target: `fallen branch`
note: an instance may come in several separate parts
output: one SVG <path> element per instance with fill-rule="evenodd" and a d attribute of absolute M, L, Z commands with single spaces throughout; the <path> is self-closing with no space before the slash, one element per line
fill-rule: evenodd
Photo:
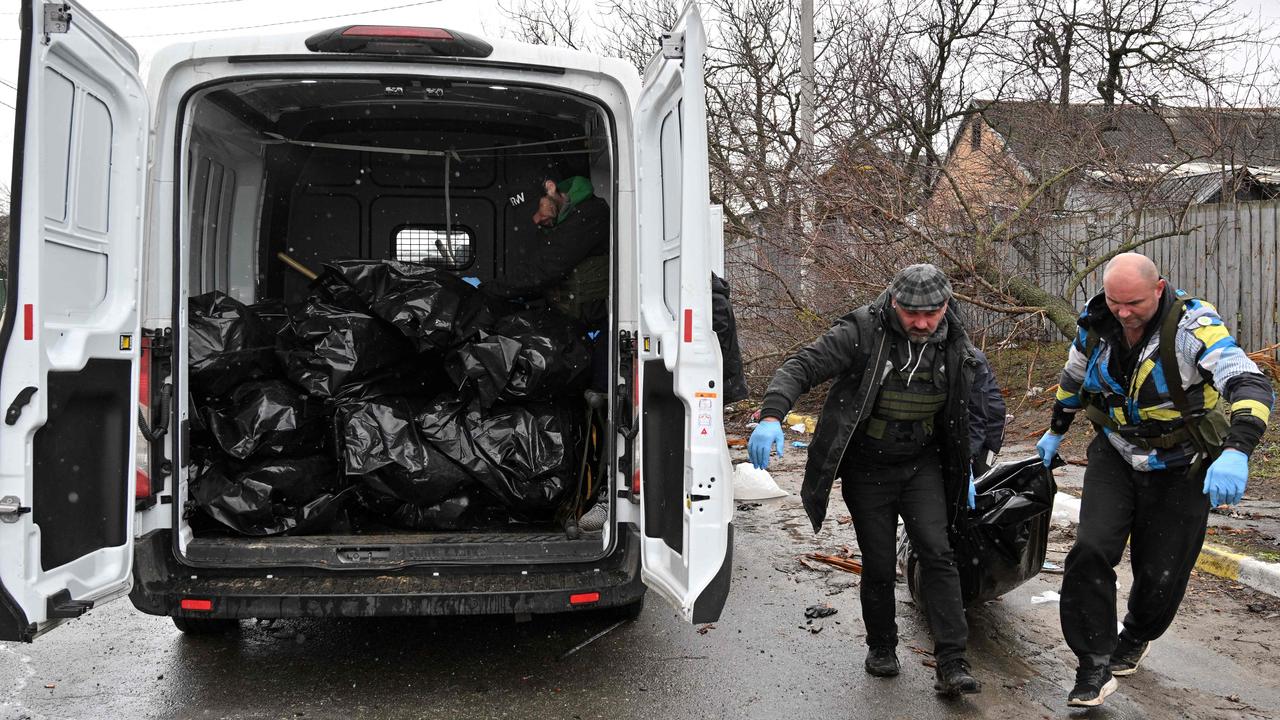
<path fill-rule="evenodd" d="M 855 559 L 819 553 L 809 553 L 806 557 L 832 566 L 842 570 L 856 574 L 861 574 L 862 570 L 862 563 Z"/>

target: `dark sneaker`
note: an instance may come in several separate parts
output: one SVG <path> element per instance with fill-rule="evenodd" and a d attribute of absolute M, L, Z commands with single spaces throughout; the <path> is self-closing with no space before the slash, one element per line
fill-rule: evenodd
<path fill-rule="evenodd" d="M 1068 696 L 1068 705 L 1075 707 L 1092 707 L 1102 705 L 1105 699 L 1118 688 L 1118 684 L 1107 665 L 1081 666 L 1077 668 L 1075 686 Z"/>
<path fill-rule="evenodd" d="M 940 663 L 937 667 L 934 689 L 940 695 L 951 697 L 956 697 L 962 694 L 975 694 L 981 692 L 981 684 L 971 673 L 970 667 L 965 659 L 955 659 Z"/>
<path fill-rule="evenodd" d="M 1141 662 L 1148 654 L 1150 647 L 1150 642 L 1132 643 L 1122 637 L 1119 642 L 1115 651 L 1111 657 L 1109 668 L 1112 675 L 1119 677 L 1129 676 L 1136 672 Z"/>
<path fill-rule="evenodd" d="M 900 667 L 894 648 L 889 646 L 871 646 L 865 660 L 864 666 L 867 673 L 877 677 L 893 677 L 899 675 Z"/>

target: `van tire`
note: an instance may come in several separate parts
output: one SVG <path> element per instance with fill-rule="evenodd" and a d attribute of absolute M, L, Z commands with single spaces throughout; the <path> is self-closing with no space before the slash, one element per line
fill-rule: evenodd
<path fill-rule="evenodd" d="M 231 619 L 195 618 L 172 616 L 171 618 L 176 628 L 185 634 L 192 635 L 213 635 L 226 634 L 239 628 L 239 621 Z"/>

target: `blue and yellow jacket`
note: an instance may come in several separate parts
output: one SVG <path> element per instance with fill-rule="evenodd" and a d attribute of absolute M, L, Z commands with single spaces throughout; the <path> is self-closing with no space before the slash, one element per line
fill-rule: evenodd
<path fill-rule="evenodd" d="M 1185 302 L 1187 295 L 1167 284 L 1158 314 L 1151 322 L 1155 328 L 1133 365 L 1132 377 L 1125 378 L 1117 347 L 1123 342 L 1123 332 L 1101 293 L 1090 300 L 1078 321 L 1079 329 L 1062 373 L 1051 428 L 1056 433 L 1066 432 L 1076 413 L 1091 403 L 1093 420 L 1106 414 L 1107 423 L 1097 423 L 1113 447 L 1137 470 L 1147 471 L 1188 467 L 1196 460 L 1197 448 L 1182 429 L 1184 419 L 1172 400 L 1159 352 L 1160 326 L 1168 312 L 1183 313 L 1174 336 L 1181 384 L 1192 412 L 1213 410 L 1224 401 L 1229 423 L 1222 445 L 1250 454 L 1265 431 L 1274 399 L 1271 384 L 1236 342 L 1211 304 L 1195 298 Z M 1090 333 L 1096 338 L 1090 350 Z M 1159 438 L 1173 439 L 1164 444 Z"/>

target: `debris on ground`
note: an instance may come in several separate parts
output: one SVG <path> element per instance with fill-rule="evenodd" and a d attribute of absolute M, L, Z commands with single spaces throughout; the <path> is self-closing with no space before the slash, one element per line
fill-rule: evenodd
<path fill-rule="evenodd" d="M 808 447 L 810 445 L 806 442 L 800 441 L 793 441 L 789 444 L 794 448 L 803 449 Z"/>
<path fill-rule="evenodd" d="M 710 630 L 715 629 L 715 623 L 709 623 L 698 628 L 696 632 L 701 635 L 707 634 Z"/>
<path fill-rule="evenodd" d="M 816 418 L 812 416 L 796 413 L 788 413 L 784 419 L 784 423 L 797 433 L 813 433 L 816 427 Z"/>
<path fill-rule="evenodd" d="M 846 525 L 852 523 L 852 517 L 848 515 L 845 515 L 837 517 L 836 521 L 838 525 Z"/>
<path fill-rule="evenodd" d="M 857 574 L 861 574 L 862 570 L 862 565 L 861 561 L 849 557 L 845 557 L 820 553 L 809 553 L 804 557 L 828 564 L 845 571 Z"/>
<path fill-rule="evenodd" d="M 805 617 L 809 619 L 818 619 L 827 617 L 835 614 L 839 611 L 826 604 L 820 605 L 813 605 L 806 608 L 804 612 Z"/>
<path fill-rule="evenodd" d="M 756 502 L 751 502 L 749 503 L 739 503 L 736 508 L 738 512 L 749 512 L 756 508 L 761 507 L 763 504 Z"/>
<path fill-rule="evenodd" d="M 1051 574 L 1063 574 L 1064 570 L 1063 565 L 1047 560 L 1042 563 L 1041 572 Z"/>
<path fill-rule="evenodd" d="M 748 443 L 746 438 L 735 436 L 728 436 L 726 439 L 727 446 L 731 448 L 746 447 Z"/>
<path fill-rule="evenodd" d="M 1031 604 L 1055 603 L 1060 601 L 1060 595 L 1056 592 L 1051 590 L 1047 590 L 1042 593 L 1031 598 Z"/>
<path fill-rule="evenodd" d="M 735 500 L 759 500 L 786 496 L 788 493 L 780 488 L 767 470 L 757 469 L 748 462 L 734 464 L 733 491 Z"/>
<path fill-rule="evenodd" d="M 562 660 L 568 657 L 626 623 L 630 620 L 624 619 L 618 621 L 562 654 L 556 659 Z"/>

